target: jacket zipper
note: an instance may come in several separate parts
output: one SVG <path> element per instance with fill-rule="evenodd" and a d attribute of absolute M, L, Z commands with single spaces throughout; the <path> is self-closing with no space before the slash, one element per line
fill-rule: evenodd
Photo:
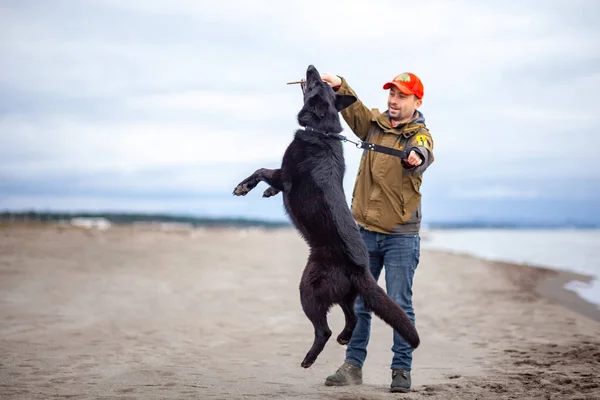
<path fill-rule="evenodd" d="M 401 176 L 400 183 L 400 190 L 401 206 L 402 214 L 404 217 L 405 213 L 405 203 L 403 193 L 403 187 L 404 175 L 402 167 L 402 165 L 400 165 Z M 402 139 L 403 137 L 404 136 L 400 135 L 399 140 L 401 148 L 404 149 L 405 147 Z"/>

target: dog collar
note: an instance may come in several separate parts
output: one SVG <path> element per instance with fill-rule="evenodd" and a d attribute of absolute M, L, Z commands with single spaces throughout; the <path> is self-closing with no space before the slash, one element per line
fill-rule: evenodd
<path fill-rule="evenodd" d="M 325 135 L 329 135 L 329 133 L 325 131 L 318 130 L 308 126 L 305 126 L 304 129 L 306 131 L 311 131 L 317 133 L 323 134 Z"/>

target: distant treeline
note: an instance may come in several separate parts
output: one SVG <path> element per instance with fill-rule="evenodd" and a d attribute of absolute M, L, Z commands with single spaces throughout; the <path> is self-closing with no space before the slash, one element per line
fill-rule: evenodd
<path fill-rule="evenodd" d="M 552 223 L 521 221 L 516 221 L 512 222 L 508 221 L 458 221 L 454 222 L 438 222 L 428 223 L 426 227 L 429 229 L 562 229 L 566 228 L 581 229 L 600 229 L 600 224 L 575 222 Z"/>
<path fill-rule="evenodd" d="M 232 227 L 265 227 L 274 228 L 291 226 L 288 222 L 267 221 L 256 219 L 232 218 L 215 218 L 161 214 L 140 213 L 76 212 L 38 212 L 34 211 L 22 212 L 5 212 L 0 213 L 0 222 L 28 222 L 55 223 L 61 221 L 68 221 L 74 218 L 104 218 L 112 224 L 119 225 L 124 225 L 136 223 L 180 223 L 189 224 L 195 226 Z"/>
<path fill-rule="evenodd" d="M 0 223 L 15 222 L 42 222 L 55 223 L 61 221 L 68 221 L 74 218 L 103 218 L 115 225 L 123 225 L 135 223 L 182 223 L 194 226 L 215 227 L 261 227 L 270 228 L 291 227 L 290 223 L 286 221 L 271 221 L 255 219 L 215 217 L 215 218 L 178 215 L 144 213 L 76 212 L 39 212 L 35 211 L 19 212 L 12 212 L 6 211 L 0 213 Z M 501 221 L 446 221 L 442 222 L 430 222 L 422 225 L 424 229 L 553 229 L 564 228 L 587 229 L 600 229 L 600 224 L 588 223 L 552 223 L 517 221 L 513 222 Z"/>

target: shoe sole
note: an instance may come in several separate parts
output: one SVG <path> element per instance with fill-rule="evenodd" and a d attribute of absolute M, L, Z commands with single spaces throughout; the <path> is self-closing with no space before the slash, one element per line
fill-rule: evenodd
<path fill-rule="evenodd" d="M 395 387 L 391 387 L 393 388 L 390 388 L 390 392 L 399 393 L 406 393 L 410 392 L 410 388 Z"/>
<path fill-rule="evenodd" d="M 334 382 L 326 380 L 325 382 L 325 386 L 350 386 L 361 385 L 363 380 L 354 382 L 342 383 Z"/>

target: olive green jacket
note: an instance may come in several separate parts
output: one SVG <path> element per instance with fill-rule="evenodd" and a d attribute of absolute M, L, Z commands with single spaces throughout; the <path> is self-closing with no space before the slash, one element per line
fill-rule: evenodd
<path fill-rule="evenodd" d="M 352 213 L 357 223 L 365 229 L 388 234 L 414 234 L 420 232 L 421 218 L 421 186 L 423 173 L 434 160 L 433 151 L 434 143 L 421 112 L 417 111 L 412 121 L 392 127 L 387 112 L 381 113 L 376 109 L 369 109 L 358 99 L 354 104 L 340 112 L 350 128 L 361 140 L 409 152 L 414 149 L 424 161 L 417 167 L 412 167 L 406 164 L 398 157 L 378 152 L 364 150 L 356 179 L 352 197 Z M 336 91 L 340 94 L 351 94 L 359 98 L 343 77 L 342 83 Z"/>

